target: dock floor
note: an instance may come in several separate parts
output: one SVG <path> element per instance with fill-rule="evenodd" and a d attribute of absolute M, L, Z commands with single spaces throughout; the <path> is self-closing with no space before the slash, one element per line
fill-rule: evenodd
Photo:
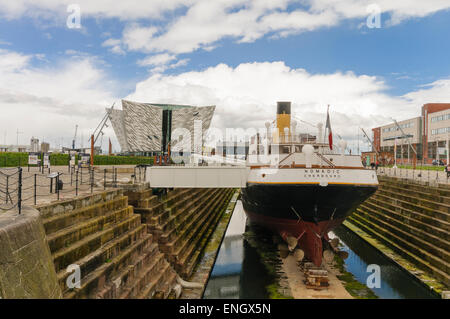
<path fill-rule="evenodd" d="M 293 255 L 288 255 L 288 257 L 282 260 L 282 268 L 287 278 L 291 292 L 292 297 L 295 299 L 354 299 L 347 291 L 340 280 L 335 276 L 339 274 L 339 270 L 328 264 L 325 267 L 328 272 L 329 284 L 330 284 L 328 288 L 321 290 L 308 289 L 304 283 L 305 277 Z"/>

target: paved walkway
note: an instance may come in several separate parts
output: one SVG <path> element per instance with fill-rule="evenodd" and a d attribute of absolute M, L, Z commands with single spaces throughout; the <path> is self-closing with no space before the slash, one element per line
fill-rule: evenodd
<path fill-rule="evenodd" d="M 128 172 L 117 171 L 117 183 L 130 183 L 134 181 L 133 176 L 132 178 L 134 165 L 109 166 L 96 166 L 93 176 L 93 182 L 91 187 L 91 178 L 88 168 L 79 169 L 77 178 L 76 170 L 69 170 L 67 166 L 55 166 L 51 167 L 50 174 L 47 168 L 42 174 L 36 167 L 31 167 L 28 172 L 28 167 L 23 167 L 22 186 L 22 204 L 30 206 L 43 204 L 58 200 L 64 200 L 73 198 L 77 196 L 84 195 L 112 188 L 114 176 L 111 170 L 107 171 L 106 176 L 104 170 L 114 167 L 122 169 L 129 168 Z M 8 187 L 12 203 L 17 203 L 17 177 L 11 178 Z M 49 176 L 55 176 L 55 173 L 60 173 L 60 179 L 63 183 L 63 189 L 59 191 L 59 195 L 55 192 L 55 188 L 56 179 Z M 0 205 L 3 208 L 9 208 L 10 204 L 7 204 L 4 199 L 6 188 L 4 180 L 1 180 L 0 187 L 2 192 L 0 198 L 4 201 Z M 140 178 L 143 182 L 145 177 L 142 169 Z M 0 168 L 0 170 L 11 173 L 12 169 L 5 170 Z M 137 178 L 136 182 L 139 182 L 139 169 L 137 172 Z"/>

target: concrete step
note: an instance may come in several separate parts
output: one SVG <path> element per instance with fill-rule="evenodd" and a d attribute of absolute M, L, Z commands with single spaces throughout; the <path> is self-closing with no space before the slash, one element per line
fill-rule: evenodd
<path fill-rule="evenodd" d="M 141 214 L 142 218 L 142 222 L 148 224 L 150 231 L 154 227 L 159 227 L 159 225 L 165 224 L 170 217 L 175 211 L 173 207 L 168 207 L 166 202 L 153 201 L 153 204 L 147 208 L 135 208 L 135 212 Z M 194 197 L 193 195 L 188 195 L 189 198 Z"/>
<path fill-rule="evenodd" d="M 192 191 L 181 198 L 179 198 L 177 202 L 174 203 L 170 206 L 171 212 L 176 214 L 179 210 L 185 211 L 189 204 L 193 201 L 198 197 L 202 195 L 203 193 L 208 191 L 208 189 L 193 189 Z"/>
<path fill-rule="evenodd" d="M 188 279 L 192 274 L 196 265 L 197 265 L 203 251 L 207 244 L 209 239 L 221 217 L 223 213 L 228 205 L 229 200 L 231 200 L 231 194 L 225 194 L 225 198 L 222 200 L 220 205 L 216 208 L 217 212 L 213 216 L 208 226 L 204 226 L 200 239 L 190 250 L 189 248 L 186 255 L 186 259 L 182 261 L 183 265 L 181 272 L 181 277 Z M 225 193 L 229 193 L 228 189 Z"/>
<path fill-rule="evenodd" d="M 154 293 L 158 291 L 164 292 L 164 297 L 167 297 L 170 292 L 170 287 L 174 285 L 176 281 L 176 273 L 171 270 L 169 263 L 165 263 L 162 269 L 158 270 L 158 275 L 153 278 L 141 292 L 137 297 L 139 299 L 147 299 L 152 298 Z"/>
<path fill-rule="evenodd" d="M 387 198 L 382 195 L 374 195 L 364 203 L 366 204 L 371 203 L 380 207 L 388 211 L 388 215 L 404 223 L 418 228 L 433 235 L 437 236 L 446 241 L 450 240 L 449 236 L 450 236 L 449 232 L 444 228 L 448 228 L 448 224 L 438 219 L 433 218 L 413 211 L 396 204 L 397 200 L 391 198 Z"/>
<path fill-rule="evenodd" d="M 127 197 L 123 196 L 118 196 L 108 201 L 101 201 L 96 203 L 91 206 L 84 206 L 80 208 L 72 210 L 43 219 L 44 226 L 47 236 L 62 229 L 97 216 L 104 215 L 112 211 L 116 211 L 128 207 L 127 201 Z"/>
<path fill-rule="evenodd" d="M 104 289 L 97 294 L 97 298 L 102 299 L 116 299 L 121 297 L 132 297 L 131 293 L 126 294 L 126 292 L 132 292 L 138 286 L 142 276 L 147 273 L 156 271 L 159 264 L 164 263 L 164 255 L 159 252 L 157 244 L 153 242 L 148 248 L 140 254 L 133 264 L 130 264 L 117 274 Z"/>
<path fill-rule="evenodd" d="M 114 276 L 128 265 L 132 264 L 135 259 L 152 244 L 152 234 L 146 234 L 144 225 L 141 226 L 131 231 L 116 239 L 112 242 L 79 261 L 76 263 L 80 266 L 82 276 L 81 283 L 81 287 L 68 290 L 63 290 L 65 293 L 64 297 L 69 299 L 76 298 L 95 298 L 98 293 L 104 289 L 106 283 L 110 281 Z M 65 285 L 67 275 L 63 270 L 57 274 L 61 285 Z"/>
<path fill-rule="evenodd" d="M 196 189 L 191 189 L 175 189 L 171 191 L 167 194 L 166 198 L 163 199 L 164 204 L 165 202 L 166 207 L 169 207 L 173 205 L 178 201 L 184 197 L 192 193 Z"/>
<path fill-rule="evenodd" d="M 199 211 L 204 205 L 214 198 L 214 195 L 218 192 L 214 190 L 210 190 L 192 200 L 186 208 L 178 211 L 178 214 L 172 216 L 163 224 L 156 227 L 162 231 L 161 237 L 159 235 L 158 242 L 162 244 L 170 242 L 174 238 L 176 238 L 178 233 L 185 228 L 186 224 L 191 224 L 195 221 Z"/>
<path fill-rule="evenodd" d="M 139 215 L 133 214 L 129 218 L 111 226 L 101 231 L 96 232 L 80 240 L 68 247 L 66 247 L 54 253 L 53 258 L 56 271 L 58 272 L 65 269 L 71 264 L 72 264 L 95 251 L 110 241 L 117 238 L 122 234 L 124 234 L 140 226 L 141 224 Z"/>
<path fill-rule="evenodd" d="M 427 193 L 432 194 L 438 194 L 445 197 L 450 197 L 450 185 L 439 185 L 439 187 L 431 186 L 424 182 L 414 181 L 410 179 L 405 180 L 403 179 L 392 177 L 382 176 L 378 176 L 379 182 L 384 183 L 394 184 L 400 187 L 407 189 L 416 190 Z M 430 178 L 431 179 L 432 174 L 431 173 Z"/>
<path fill-rule="evenodd" d="M 416 217 L 431 224 L 438 225 L 436 224 L 446 223 L 446 224 L 450 223 L 450 214 L 421 205 L 410 201 L 410 199 L 404 196 L 400 195 L 395 195 L 391 193 L 381 190 L 376 192 L 373 196 L 385 199 L 394 204 L 410 211 L 417 212 Z"/>
<path fill-rule="evenodd" d="M 450 218 L 450 205 L 445 203 L 439 202 L 439 199 L 435 201 L 430 200 L 419 196 L 413 193 L 409 192 L 409 190 L 402 190 L 397 187 L 395 187 L 386 184 L 382 184 L 378 189 L 377 193 L 389 194 L 389 195 L 402 200 L 408 201 L 409 203 L 416 204 L 419 206 L 426 207 L 435 211 L 443 212 L 447 219 Z"/>
<path fill-rule="evenodd" d="M 425 246 L 419 246 L 409 241 L 412 236 L 382 221 L 380 221 L 373 217 L 369 220 L 365 214 L 358 208 L 356 213 L 352 214 L 352 218 L 364 223 L 364 222 L 370 227 L 374 227 L 374 230 L 385 237 L 389 238 L 390 240 L 395 242 L 405 250 L 410 252 L 414 255 L 425 261 L 436 268 L 440 269 L 443 273 L 450 273 L 450 264 L 437 256 L 434 255 L 422 247 L 427 247 Z M 423 244 L 425 243 L 423 241 L 417 240 Z"/>
<path fill-rule="evenodd" d="M 161 260 L 164 256 L 158 249 L 158 245 L 153 242 L 148 248 L 140 254 L 135 262 L 126 266 L 116 275 L 110 281 L 97 295 L 97 299 L 118 299 L 126 290 L 133 286 L 139 276 L 150 269 L 153 269 Z"/>
<path fill-rule="evenodd" d="M 70 212 L 87 207 L 93 206 L 99 203 L 111 201 L 116 198 L 123 196 L 123 190 L 119 189 L 114 189 L 95 193 L 78 197 L 74 199 L 63 200 L 54 202 L 49 204 L 44 204 L 36 206 L 36 208 L 40 213 L 41 216 L 44 220 L 58 215 L 70 213 Z"/>
<path fill-rule="evenodd" d="M 141 252 L 137 257 L 133 264 L 129 264 L 120 271 L 111 279 L 108 282 L 96 295 L 96 299 L 118 299 L 125 291 L 130 289 L 137 282 L 140 275 L 150 270 L 154 270 L 159 263 L 164 262 L 164 254 L 159 253 L 158 244 L 152 243 L 149 247 Z M 133 296 L 125 296 L 125 298 L 130 298 Z"/>
<path fill-rule="evenodd" d="M 185 213 L 194 207 L 198 202 L 204 198 L 205 194 L 209 192 L 209 190 L 204 191 L 200 190 L 195 191 L 197 192 L 192 193 L 170 207 L 165 208 L 163 212 L 160 214 L 149 219 L 148 224 L 163 231 L 167 231 L 168 227 L 171 227 L 170 223 L 172 219 L 177 219 L 177 215 L 179 215 L 184 212 Z"/>
<path fill-rule="evenodd" d="M 164 212 L 165 212 L 165 204 L 161 202 L 158 202 L 147 208 L 135 207 L 134 210 L 137 213 L 141 215 L 142 222 L 148 224 L 152 223 L 152 218 L 158 216 Z"/>
<path fill-rule="evenodd" d="M 379 233 L 376 226 L 371 226 L 370 222 L 366 221 L 361 222 L 360 219 L 355 219 L 353 214 L 347 218 L 347 221 L 353 224 L 372 236 L 378 240 L 379 240 L 388 246 L 396 252 L 416 265 L 420 268 L 428 272 L 433 275 L 437 279 L 443 282 L 445 285 L 450 286 L 450 277 L 448 274 L 437 268 L 428 262 L 415 255 L 409 251 L 404 249 L 403 247 L 395 242 Z"/>
<path fill-rule="evenodd" d="M 147 208 L 151 207 L 159 202 L 158 196 L 157 195 L 153 195 L 148 198 L 143 199 L 138 201 L 135 203 L 131 203 L 133 206 L 143 208 Z"/>
<path fill-rule="evenodd" d="M 209 230 L 213 229 L 225 207 L 224 203 L 227 197 L 226 191 L 222 190 L 210 205 L 206 208 L 209 213 L 204 215 L 200 221 L 196 224 L 194 229 L 188 233 L 188 235 L 180 246 L 171 257 L 175 264 L 175 269 L 181 273 L 184 278 L 188 278 L 197 262 L 198 258 L 204 247 L 200 244 L 207 234 Z M 193 267 L 189 267 L 190 264 Z"/>
<path fill-rule="evenodd" d="M 422 188 L 417 189 L 411 185 L 407 184 L 402 184 L 383 182 L 385 183 L 380 183 L 379 188 L 384 188 L 393 190 L 393 191 L 402 193 L 408 195 L 423 199 L 433 202 L 438 203 L 442 203 L 450 207 L 450 197 L 444 196 L 438 192 L 432 191 L 426 191 Z"/>
<path fill-rule="evenodd" d="M 159 237 L 158 241 L 162 250 L 166 253 L 170 253 L 173 252 L 174 247 L 179 247 L 183 239 L 190 234 L 192 234 L 192 230 L 199 222 L 205 215 L 209 213 L 208 208 L 212 205 L 219 194 L 218 190 L 212 190 L 209 194 L 197 203 L 196 202 L 196 206 L 191 209 L 179 219 L 179 223 L 172 229 L 167 232 L 165 232 Z"/>
<path fill-rule="evenodd" d="M 92 234 L 107 228 L 128 218 L 133 214 L 133 206 L 129 206 L 94 218 L 78 222 L 78 223 L 55 232 L 47 236 L 47 241 L 51 251 L 53 253 L 65 247 L 68 247 L 74 243 Z"/>
<path fill-rule="evenodd" d="M 170 271 L 166 266 L 168 264 L 164 257 L 164 253 L 159 253 L 152 258 L 148 266 L 143 269 L 133 280 L 118 293 L 119 298 L 123 299 L 138 298 L 141 292 L 145 290 L 148 284 L 150 284 L 153 279 L 158 277 L 160 271 Z"/>
<path fill-rule="evenodd" d="M 185 216 L 190 214 L 192 210 L 196 208 L 196 206 L 202 205 L 203 201 L 205 203 L 214 191 L 211 189 L 203 193 L 198 196 L 193 197 L 193 198 L 186 202 L 185 208 L 173 211 L 172 212 L 172 208 L 168 208 L 163 215 L 164 216 L 168 216 L 158 220 L 158 224 L 154 228 L 161 230 L 164 234 L 175 228 Z M 170 214 L 166 215 L 166 212 Z"/>
<path fill-rule="evenodd" d="M 423 231 L 414 227 L 400 223 L 386 215 L 379 212 L 380 207 L 369 203 L 363 203 L 358 209 L 358 213 L 363 215 L 367 219 L 392 232 L 407 240 L 411 243 L 420 247 L 435 256 L 436 256 L 446 262 L 450 262 L 450 250 L 448 250 L 448 241 L 439 239 L 439 238 L 430 234 L 429 236 L 425 235 Z M 441 248 L 442 244 L 445 248 Z"/>
<path fill-rule="evenodd" d="M 158 198 L 157 197 L 156 195 L 153 195 L 153 189 L 149 189 L 138 191 L 127 191 L 123 194 L 127 196 L 128 196 L 130 205 L 131 204 L 136 204 L 141 200 L 147 199 L 154 196 L 154 197 Z"/>

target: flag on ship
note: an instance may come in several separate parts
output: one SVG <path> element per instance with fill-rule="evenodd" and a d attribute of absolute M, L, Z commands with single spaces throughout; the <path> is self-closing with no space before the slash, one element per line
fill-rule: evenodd
<path fill-rule="evenodd" d="M 330 118 L 329 113 L 329 106 L 328 104 L 327 115 L 326 128 L 328 131 L 328 136 L 329 146 L 332 151 L 333 148 L 333 142 L 331 126 Z"/>

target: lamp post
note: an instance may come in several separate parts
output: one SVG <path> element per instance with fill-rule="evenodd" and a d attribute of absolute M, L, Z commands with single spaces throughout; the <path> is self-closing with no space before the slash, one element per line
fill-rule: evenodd
<path fill-rule="evenodd" d="M 449 140 L 450 132 L 447 132 L 446 147 L 446 164 L 449 165 Z"/>
<path fill-rule="evenodd" d="M 396 166 L 397 162 L 397 140 L 395 137 L 394 142 L 394 167 L 392 168 L 397 168 L 397 164 Z"/>

